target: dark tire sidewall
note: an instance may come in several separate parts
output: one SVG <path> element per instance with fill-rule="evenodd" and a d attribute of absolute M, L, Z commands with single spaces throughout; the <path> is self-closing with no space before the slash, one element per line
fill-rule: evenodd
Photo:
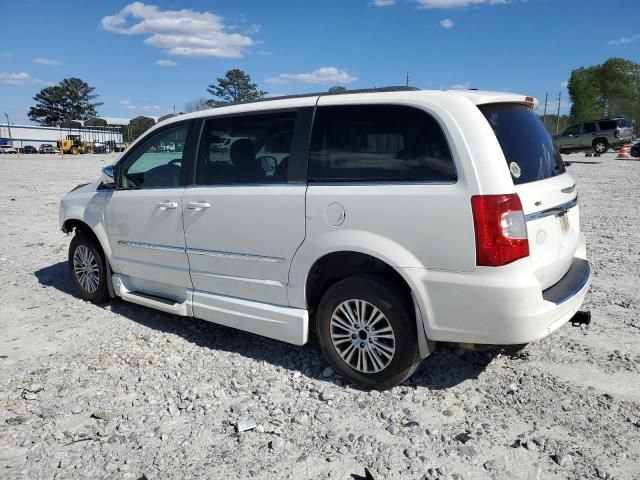
<path fill-rule="evenodd" d="M 608 149 L 608 145 L 606 141 L 602 140 L 595 140 L 593 144 L 593 151 L 599 154 L 606 153 L 606 152 Z M 596 147 L 600 144 L 601 144 L 605 147 L 604 148 L 602 151 L 598 151 Z"/>
<path fill-rule="evenodd" d="M 339 282 L 328 289 L 320 302 L 316 316 L 317 333 L 320 347 L 334 370 L 345 378 L 352 382 L 367 388 L 388 389 L 401 383 L 413 373 L 420 361 L 412 309 L 407 298 L 392 284 L 381 277 L 364 275 L 350 277 Z M 344 301 L 350 299 L 362 299 L 374 305 L 384 313 L 393 328 L 396 342 L 394 357 L 389 365 L 381 372 L 369 374 L 362 373 L 352 368 L 340 357 L 332 343 L 330 333 L 330 319 L 336 307 Z"/>
<path fill-rule="evenodd" d="M 82 299 L 95 303 L 103 303 L 107 301 L 109 297 L 107 282 L 106 265 L 103 253 L 101 248 L 92 238 L 85 234 L 81 233 L 76 233 L 71 242 L 69 248 L 68 263 L 73 283 L 77 292 Z M 86 246 L 93 254 L 97 260 L 99 281 L 99 285 L 95 292 L 91 293 L 87 292 L 81 285 L 75 273 L 73 261 L 73 257 L 76 250 L 81 245 Z"/>

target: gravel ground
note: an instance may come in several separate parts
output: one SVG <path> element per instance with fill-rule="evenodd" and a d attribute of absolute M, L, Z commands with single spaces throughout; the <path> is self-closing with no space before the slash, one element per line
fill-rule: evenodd
<path fill-rule="evenodd" d="M 71 187 L 95 177 L 109 156 L 0 158 L 0 430 L 0 478 L 69 478 L 158 479 L 211 478 L 364 478 L 366 466 L 374 478 L 468 479 L 483 478 L 569 478 L 640 479 L 640 162 L 614 160 L 614 153 L 596 159 L 574 154 L 565 157 L 578 180 L 582 221 L 595 274 L 585 307 L 593 312 L 591 327 L 565 326 L 551 337 L 529 346 L 523 355 L 513 358 L 497 352 L 469 352 L 440 346 L 408 382 L 387 392 L 365 392 L 345 384 L 327 368 L 315 343 L 300 348 L 197 320 L 176 317 L 116 300 L 103 307 L 83 302 L 75 296 L 65 263 L 70 238 L 58 231 L 58 201 Z"/>

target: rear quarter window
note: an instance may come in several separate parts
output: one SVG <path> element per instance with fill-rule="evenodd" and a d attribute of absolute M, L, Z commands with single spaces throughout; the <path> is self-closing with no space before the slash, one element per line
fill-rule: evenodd
<path fill-rule="evenodd" d="M 565 172 L 564 163 L 545 127 L 534 112 L 528 106 L 515 104 L 488 104 L 479 107 L 492 128 L 499 142 L 515 185 L 542 180 L 556 176 Z"/>
<path fill-rule="evenodd" d="M 451 152 L 442 129 L 435 119 L 426 112 L 415 108 L 396 105 L 353 105 L 319 107 L 316 112 L 312 135 L 309 168 L 309 182 L 352 182 L 393 181 L 449 183 L 456 181 L 457 177 Z"/>
<path fill-rule="evenodd" d="M 606 130 L 613 130 L 619 125 L 613 120 L 609 120 L 605 121 L 602 121 L 598 122 L 601 131 Z"/>

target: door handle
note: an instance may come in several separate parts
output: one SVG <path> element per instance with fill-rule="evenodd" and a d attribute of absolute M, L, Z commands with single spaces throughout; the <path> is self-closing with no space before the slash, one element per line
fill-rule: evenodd
<path fill-rule="evenodd" d="M 161 210 L 176 209 L 178 206 L 177 202 L 170 201 L 166 201 L 164 202 L 159 202 L 157 205 L 160 209 Z"/>
<path fill-rule="evenodd" d="M 207 209 L 211 207 L 211 204 L 207 202 L 190 202 L 186 205 L 188 209 L 198 210 Z"/>

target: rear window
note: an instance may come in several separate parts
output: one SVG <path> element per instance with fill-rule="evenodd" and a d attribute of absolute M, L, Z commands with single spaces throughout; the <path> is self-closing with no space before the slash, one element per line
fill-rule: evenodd
<path fill-rule="evenodd" d="M 626 118 L 619 118 L 621 119 L 616 119 L 615 121 L 617 125 L 618 126 L 622 128 L 631 128 L 632 126 L 632 121 Z"/>
<path fill-rule="evenodd" d="M 528 106 L 513 104 L 490 104 L 480 106 L 480 109 L 490 124 L 500 144 L 515 185 L 537 181 L 556 176 L 565 172 L 564 163 L 545 127 L 534 112 Z"/>
<path fill-rule="evenodd" d="M 313 129 L 309 166 L 309 181 L 323 182 L 396 181 L 441 182 L 454 182 L 457 178 L 451 152 L 442 129 L 433 117 L 426 112 L 410 107 L 391 105 L 320 106 L 316 111 Z"/>

